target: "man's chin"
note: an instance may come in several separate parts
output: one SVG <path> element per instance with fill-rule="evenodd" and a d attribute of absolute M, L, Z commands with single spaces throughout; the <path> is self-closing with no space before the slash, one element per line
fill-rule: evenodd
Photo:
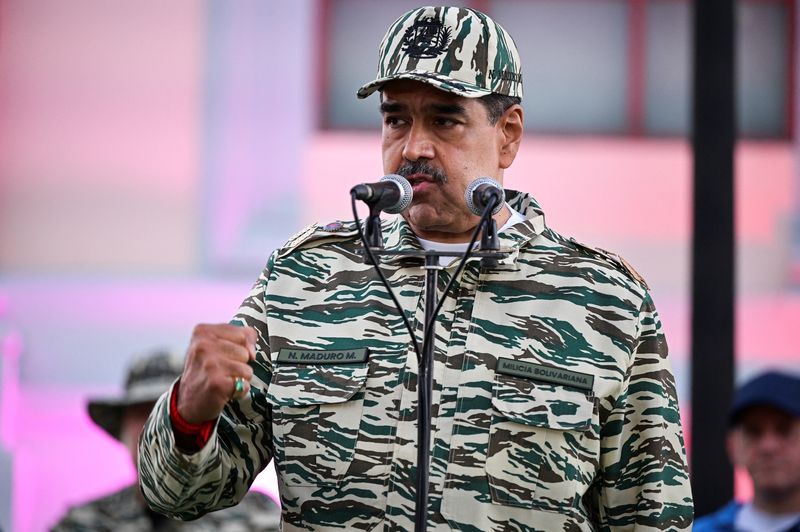
<path fill-rule="evenodd" d="M 412 205 L 409 209 L 403 211 L 402 215 L 415 232 L 447 231 L 447 224 L 443 221 L 441 217 L 437 215 L 433 208 L 426 205 Z"/>
<path fill-rule="evenodd" d="M 786 472 L 769 471 L 771 472 L 762 472 L 751 476 L 754 486 L 762 493 L 769 498 L 775 498 L 779 499 L 786 496 L 786 492 L 791 492 L 800 491 L 800 486 L 798 482 L 794 482 L 784 474 Z"/>

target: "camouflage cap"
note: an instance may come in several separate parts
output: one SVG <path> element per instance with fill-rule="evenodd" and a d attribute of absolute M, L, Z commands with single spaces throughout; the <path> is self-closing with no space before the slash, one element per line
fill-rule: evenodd
<path fill-rule="evenodd" d="M 405 14 L 393 23 L 382 40 L 379 51 L 379 67 L 376 79 L 362 86 L 357 92 L 358 98 L 365 98 L 389 81 L 397 79 L 410 79 L 427 83 L 439 89 L 465 97 L 480 97 L 493 93 L 523 98 L 523 87 L 520 57 L 513 39 L 504 29 L 485 14 L 473 9 L 461 7 L 420 7 Z"/>
<path fill-rule="evenodd" d="M 159 349 L 134 358 L 129 367 L 125 383 L 125 391 L 123 395 L 117 397 L 93 398 L 88 401 L 88 412 L 92 420 L 114 438 L 119 440 L 123 417 L 126 407 L 154 403 L 171 385 L 181 375 L 183 368 L 183 357 L 168 351 Z"/>

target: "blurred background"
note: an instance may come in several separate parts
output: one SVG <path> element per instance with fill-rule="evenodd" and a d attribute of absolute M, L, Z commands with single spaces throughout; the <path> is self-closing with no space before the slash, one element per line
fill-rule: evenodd
<path fill-rule="evenodd" d="M 270 251 L 308 223 L 348 218 L 350 186 L 381 177 L 378 99 L 356 100 L 355 88 L 375 75 L 378 44 L 390 22 L 419 1 L 333 0 L 272 1 L 172 0 L 3 0 L 0 4 L 0 529 L 45 531 L 68 507 L 126 485 L 135 475 L 125 449 L 92 424 L 85 412 L 86 397 L 119 393 L 130 356 L 159 345 L 184 351 L 194 323 L 228 321 L 260 272 Z M 622 254 L 649 282 L 667 334 L 684 417 L 689 417 L 689 317 L 692 155 L 690 142 L 692 1 L 686 0 L 484 0 L 463 3 L 489 13 L 515 37 L 523 58 L 527 134 L 516 162 L 506 176 L 506 187 L 531 191 L 545 209 L 549 225 L 565 235 Z M 795 0 L 737 0 L 736 48 L 738 135 L 735 160 L 737 261 L 736 332 L 737 382 L 768 366 L 800 369 L 800 353 L 794 332 L 800 324 L 800 179 L 797 137 L 798 14 Z M 257 489 L 275 493 L 271 468 L 257 480 Z M 747 483 L 738 483 L 737 495 L 747 497 Z"/>

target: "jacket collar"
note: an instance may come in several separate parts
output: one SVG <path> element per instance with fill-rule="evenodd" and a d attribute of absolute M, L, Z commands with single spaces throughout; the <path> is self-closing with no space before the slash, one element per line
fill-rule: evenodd
<path fill-rule="evenodd" d="M 545 218 L 544 213 L 536 200 L 529 194 L 507 189 L 505 193 L 507 202 L 511 207 L 524 215 L 527 220 L 518 223 L 498 234 L 501 249 L 510 252 L 509 256 L 499 262 L 502 269 L 515 269 L 519 250 L 528 243 L 546 230 Z M 402 216 L 397 215 L 393 219 L 389 219 L 382 222 L 382 230 L 385 249 L 393 251 L 423 251 L 418 239 L 408 223 Z M 399 264 L 420 264 L 422 258 L 403 258 L 395 256 L 388 256 L 383 258 L 381 262 Z M 480 259 L 476 257 L 469 261 Z"/>

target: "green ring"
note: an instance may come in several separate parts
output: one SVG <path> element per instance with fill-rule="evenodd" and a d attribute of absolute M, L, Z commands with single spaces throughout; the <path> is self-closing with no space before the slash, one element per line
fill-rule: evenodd
<path fill-rule="evenodd" d="M 235 394 L 239 394 L 244 391 L 244 382 L 243 378 L 239 377 L 238 376 L 235 380 Z"/>

